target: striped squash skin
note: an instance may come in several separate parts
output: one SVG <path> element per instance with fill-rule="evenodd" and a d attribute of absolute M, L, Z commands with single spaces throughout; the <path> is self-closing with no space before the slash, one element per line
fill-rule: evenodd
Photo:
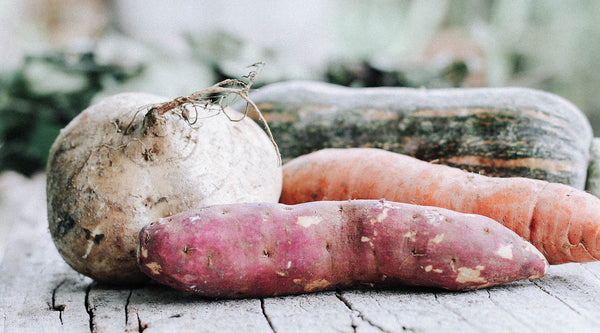
<path fill-rule="evenodd" d="M 413 156 L 422 160 L 448 165 L 490 176 L 507 177 L 525 177 L 566 184 L 584 190 L 593 134 L 589 122 L 583 113 L 571 103 L 553 94 L 532 89 L 510 87 L 494 88 L 421 89 L 384 87 L 376 88 L 351 88 L 311 81 L 289 81 L 269 85 L 252 92 L 250 97 L 257 105 L 267 120 L 280 149 L 284 161 L 323 148 L 366 147 L 380 148 Z"/>

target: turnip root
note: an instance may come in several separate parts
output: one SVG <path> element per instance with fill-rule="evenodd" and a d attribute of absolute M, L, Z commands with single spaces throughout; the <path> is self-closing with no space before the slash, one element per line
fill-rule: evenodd
<path fill-rule="evenodd" d="M 208 102 L 201 105 L 197 102 L 201 96 L 181 97 L 170 102 L 166 98 L 140 93 L 125 93 L 106 98 L 85 110 L 62 131 L 51 148 L 47 171 L 48 218 L 51 235 L 58 250 L 67 263 L 79 272 L 99 281 L 120 284 L 134 284 L 148 279 L 136 266 L 137 237 L 141 228 L 154 220 L 200 206 L 221 203 L 252 202 L 276 202 L 280 194 L 282 173 L 277 149 L 272 140 L 260 127 L 242 114 Z"/>
<path fill-rule="evenodd" d="M 259 203 L 215 205 L 193 210 L 158 220 L 144 227 L 139 236 L 138 263 L 142 271 L 154 279 L 171 287 L 209 297 L 259 297 L 301 293 L 363 285 L 391 285 L 400 284 L 436 287 L 452 290 L 465 290 L 481 288 L 522 279 L 541 278 L 547 271 L 549 264 L 537 249 L 514 233 L 493 220 L 479 215 L 465 214 L 439 208 L 389 202 L 382 200 L 355 200 L 351 201 L 320 201 L 295 205 Z"/>

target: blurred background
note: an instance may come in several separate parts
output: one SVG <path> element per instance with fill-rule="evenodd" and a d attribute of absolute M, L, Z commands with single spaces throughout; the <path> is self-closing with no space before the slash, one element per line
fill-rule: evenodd
<path fill-rule="evenodd" d="M 174 98 L 206 87 L 224 78 L 246 75 L 250 65 L 259 61 L 267 63 L 254 87 L 282 80 L 303 79 L 326 81 L 349 86 L 464 87 L 500 86 L 523 86 L 549 91 L 570 100 L 589 117 L 596 135 L 600 136 L 600 99 L 596 91 L 600 85 L 600 28 L 595 21 L 600 15 L 600 1 L 592 0 L 416 0 L 353 0 L 223 1 L 181 0 L 167 4 L 158 0 L 0 0 L 0 154 L 0 170 L 15 170 L 26 175 L 43 171 L 49 148 L 60 129 L 88 105 L 102 96 L 127 91 L 142 91 Z"/>

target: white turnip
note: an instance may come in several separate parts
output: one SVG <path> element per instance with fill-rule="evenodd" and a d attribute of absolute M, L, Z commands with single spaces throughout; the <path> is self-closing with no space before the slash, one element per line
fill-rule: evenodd
<path fill-rule="evenodd" d="M 250 84 L 240 86 L 241 81 L 228 80 L 187 97 L 180 97 L 168 102 L 166 98 L 140 93 L 125 93 L 105 98 L 82 112 L 60 134 L 51 148 L 47 170 L 48 219 L 51 235 L 59 252 L 68 264 L 81 273 L 99 281 L 120 284 L 133 284 L 142 281 L 146 278 L 136 266 L 137 236 L 141 227 L 155 220 L 193 208 L 220 203 L 257 202 L 277 202 L 282 186 L 282 172 L 277 148 L 272 138 L 248 117 L 213 102 L 216 93 L 234 93 L 246 99 Z"/>

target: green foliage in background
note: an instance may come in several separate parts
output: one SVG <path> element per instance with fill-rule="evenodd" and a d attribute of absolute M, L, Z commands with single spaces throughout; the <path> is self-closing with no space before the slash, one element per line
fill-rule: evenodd
<path fill-rule="evenodd" d="M 108 34 L 95 41 L 97 47 L 91 51 L 74 54 L 69 52 L 27 57 L 21 67 L 10 73 L 0 74 L 0 171 L 11 169 L 28 175 L 44 169 L 49 148 L 60 129 L 97 98 L 124 91 L 141 91 L 171 98 L 189 94 L 225 78 L 238 77 L 247 74 L 247 66 L 259 61 L 267 63 L 254 88 L 276 81 L 296 79 L 320 80 L 348 86 L 393 86 L 439 88 L 479 86 L 521 86 L 544 90 L 559 95 L 572 102 L 588 116 L 596 135 L 600 135 L 600 103 L 596 91 L 600 84 L 600 42 L 600 32 L 595 19 L 600 16 L 600 1 L 592 0 L 569 1 L 555 0 L 438 0 L 416 1 L 376 0 L 369 2 L 358 0 L 339 0 L 328 15 L 331 30 L 324 34 L 328 52 L 308 66 L 303 54 L 289 54 L 288 45 L 258 45 L 227 31 L 189 31 L 185 37 L 188 44 L 182 53 L 133 40 L 126 36 Z"/>
<path fill-rule="evenodd" d="M 28 175 L 44 169 L 50 147 L 61 129 L 74 117 L 89 105 L 91 100 L 103 87 L 107 76 L 115 80 L 123 81 L 137 74 L 116 66 L 98 64 L 93 53 L 87 52 L 79 54 L 58 53 L 41 56 L 30 56 L 25 59 L 22 67 L 0 77 L 0 171 L 11 169 Z"/>
<path fill-rule="evenodd" d="M 50 147 L 61 129 L 74 117 L 91 104 L 95 97 L 126 90 L 141 90 L 147 91 L 152 88 L 137 81 L 142 81 L 156 85 L 166 82 L 167 78 L 153 74 L 152 68 L 164 66 L 163 62 L 158 64 L 150 57 L 136 66 L 124 66 L 100 64 L 94 51 L 79 54 L 65 53 L 54 53 L 49 55 L 28 57 L 21 68 L 0 78 L 0 172 L 4 170 L 15 170 L 26 175 L 41 171 L 45 168 Z M 322 80 L 344 85 L 363 86 L 421 86 L 426 85 L 459 86 L 467 71 L 466 67 L 459 63 L 445 68 L 434 68 L 426 67 L 413 69 L 407 72 L 401 70 L 383 71 L 375 68 L 367 63 L 330 64 Z M 187 60 L 186 66 L 193 68 L 205 66 L 209 72 L 208 77 L 220 78 L 233 77 L 218 63 L 201 58 Z M 189 87 L 189 93 L 200 87 Z M 262 85 L 272 82 L 263 80 Z M 216 42 L 214 48 L 221 48 Z"/>

